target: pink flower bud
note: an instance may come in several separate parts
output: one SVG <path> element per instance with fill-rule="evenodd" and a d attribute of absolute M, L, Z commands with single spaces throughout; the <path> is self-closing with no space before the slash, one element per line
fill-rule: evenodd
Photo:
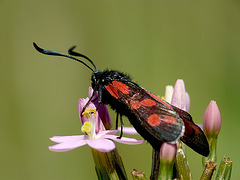
<path fill-rule="evenodd" d="M 178 79 L 175 84 L 172 98 L 171 104 L 185 111 L 188 111 L 190 106 L 190 98 L 188 94 L 185 90 L 185 85 L 183 80 L 182 79 Z"/>
<path fill-rule="evenodd" d="M 176 157 L 177 145 L 175 144 L 171 144 L 164 142 L 161 147 L 160 150 L 160 159 L 164 161 L 167 161 L 172 162 L 175 158 Z"/>
<path fill-rule="evenodd" d="M 221 126 L 221 117 L 219 109 L 215 101 L 212 100 L 209 104 L 204 114 L 203 121 L 203 127 L 204 131 L 207 135 L 208 137 L 211 136 L 217 136 L 220 130 Z"/>

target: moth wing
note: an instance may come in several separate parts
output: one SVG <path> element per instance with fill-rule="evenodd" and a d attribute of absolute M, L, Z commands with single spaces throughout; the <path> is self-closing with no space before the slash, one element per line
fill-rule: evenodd
<path fill-rule="evenodd" d="M 184 134 L 181 138 L 182 141 L 191 148 L 195 151 L 204 156 L 208 156 L 210 151 L 209 149 L 209 145 L 206 137 L 204 134 L 204 133 L 201 128 L 194 123 L 190 114 L 174 106 L 172 106 L 175 111 L 176 111 L 183 121 L 185 126 L 185 130 Z"/>
<path fill-rule="evenodd" d="M 169 103 L 166 102 L 149 92 L 143 88 L 137 85 L 137 87 L 130 85 L 127 94 L 120 90 L 118 92 L 120 100 L 124 101 L 134 116 L 136 116 L 136 120 L 153 136 L 159 140 L 166 142 L 174 143 L 183 135 L 184 131 L 184 125 L 182 120 Z"/>
<path fill-rule="evenodd" d="M 170 104 L 151 93 L 140 86 L 132 82 L 127 82 L 113 81 L 113 83 L 108 86 L 109 90 L 108 90 L 111 95 L 116 98 L 128 107 L 125 111 L 121 112 L 121 113 L 126 115 L 139 133 L 146 139 L 151 142 L 151 138 L 156 138 L 157 141 L 153 140 L 150 144 L 155 145 L 159 141 L 171 142 L 173 143 L 181 137 L 182 141 L 191 148 L 200 154 L 207 156 L 209 153 L 209 145 L 206 137 L 200 127 L 199 127 L 194 123 L 190 114 Z"/>

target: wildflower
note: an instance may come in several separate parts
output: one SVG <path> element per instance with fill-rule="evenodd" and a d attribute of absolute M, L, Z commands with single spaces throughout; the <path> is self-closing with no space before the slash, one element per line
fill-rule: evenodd
<path fill-rule="evenodd" d="M 59 152 L 68 151 L 87 144 L 92 148 L 97 150 L 101 152 L 108 152 L 112 151 L 116 147 L 113 141 L 112 140 L 116 141 L 120 143 L 129 144 L 140 144 L 144 142 L 144 140 L 140 140 L 136 139 L 123 137 L 120 140 L 115 134 L 119 131 L 117 130 L 103 130 L 104 126 L 103 128 L 98 121 L 100 120 L 98 117 L 98 113 L 96 112 L 96 108 L 87 108 L 85 112 L 84 113 L 87 118 L 88 121 L 83 122 L 82 131 L 87 134 L 85 135 L 63 136 L 55 136 L 51 138 L 50 139 L 50 140 L 59 144 L 52 146 L 49 147 L 50 150 L 53 151 Z M 91 103 L 89 103 L 89 106 L 95 106 Z M 82 101 L 86 101 L 89 99 L 86 99 Z"/>
<path fill-rule="evenodd" d="M 167 179 L 172 179 L 173 167 L 175 160 L 176 156 L 177 146 L 176 144 L 172 144 L 166 143 L 164 142 L 161 147 L 160 150 L 160 163 L 158 179 L 169 180 Z"/>
<path fill-rule="evenodd" d="M 190 99 L 189 94 L 185 91 L 185 87 L 184 82 L 182 79 L 178 79 L 175 84 L 173 93 L 172 97 L 171 104 L 183 110 L 188 112 L 189 111 L 190 103 Z"/>
<path fill-rule="evenodd" d="M 212 100 L 209 104 L 204 114 L 203 121 L 203 127 L 205 134 L 206 132 L 207 137 L 218 136 L 219 132 L 220 132 L 221 124 L 221 117 L 219 109 L 215 101 Z"/>
<path fill-rule="evenodd" d="M 175 160 L 176 152 L 176 148 L 177 148 L 176 144 L 172 144 L 166 143 L 164 142 L 161 147 L 160 150 L 160 159 L 163 161 L 168 162 L 166 161 L 171 162 L 173 162 Z"/>
<path fill-rule="evenodd" d="M 219 109 L 215 101 L 212 100 L 209 104 L 204 114 L 203 121 L 203 129 L 208 139 L 208 140 L 210 147 L 210 153 L 208 157 L 207 158 L 203 158 L 203 165 L 205 165 L 208 159 L 209 161 L 209 158 L 212 162 L 216 162 L 217 158 L 216 150 L 217 146 L 217 138 L 220 131 L 221 125 L 221 117 Z"/>

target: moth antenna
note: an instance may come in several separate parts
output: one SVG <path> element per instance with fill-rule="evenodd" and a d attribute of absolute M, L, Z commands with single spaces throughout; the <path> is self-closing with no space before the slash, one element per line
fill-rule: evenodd
<path fill-rule="evenodd" d="M 33 44 L 36 50 L 41 53 L 43 54 L 50 55 L 61 56 L 69 58 L 77 61 L 83 64 L 87 67 L 92 71 L 95 72 L 91 67 L 84 62 L 76 58 L 66 54 L 61 53 L 48 50 L 43 49 L 38 46 L 37 45 L 37 44 L 33 42 Z"/>
<path fill-rule="evenodd" d="M 94 67 L 96 71 L 97 73 L 98 71 L 98 69 L 97 68 L 91 59 L 84 55 L 80 53 L 74 51 L 72 50 L 76 48 L 76 46 L 72 46 L 68 51 L 69 54 L 75 56 L 79 56 L 84 58 L 88 60 Z"/>

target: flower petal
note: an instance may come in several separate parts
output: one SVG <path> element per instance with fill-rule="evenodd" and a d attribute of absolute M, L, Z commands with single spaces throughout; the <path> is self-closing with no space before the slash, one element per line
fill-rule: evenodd
<path fill-rule="evenodd" d="M 176 144 L 171 144 L 164 142 L 161 147 L 160 150 L 160 159 L 164 161 L 169 161 L 171 162 L 176 158 L 177 146 Z"/>
<path fill-rule="evenodd" d="M 130 127 L 123 127 L 123 133 L 126 134 L 138 135 L 138 132 L 134 129 L 136 128 Z M 121 131 L 121 127 L 118 127 L 118 131 Z"/>
<path fill-rule="evenodd" d="M 93 93 L 93 89 L 90 85 L 89 90 L 89 97 L 91 97 Z M 98 92 L 96 90 L 96 92 L 93 98 L 92 97 L 93 100 L 98 98 Z"/>
<path fill-rule="evenodd" d="M 112 135 L 105 135 L 104 138 L 108 138 L 118 142 L 120 143 L 127 144 L 140 144 L 144 142 L 144 140 L 140 139 L 129 138 L 123 137 L 122 136 L 119 140 L 118 136 Z"/>
<path fill-rule="evenodd" d="M 101 138 L 99 139 L 91 139 L 87 140 L 87 144 L 91 147 L 101 152 L 109 152 L 113 150 L 113 148 L 114 150 L 116 146 L 115 146 L 114 142 L 113 142 L 110 140 Z"/>
<path fill-rule="evenodd" d="M 54 136 L 50 138 L 49 139 L 54 142 L 59 143 L 70 141 L 75 141 L 84 140 L 88 138 L 90 136 L 86 135 L 75 135 L 71 136 Z"/>
<path fill-rule="evenodd" d="M 98 113 L 100 120 L 101 118 L 102 123 L 99 127 L 100 127 L 99 131 L 102 131 L 106 129 L 111 129 L 112 125 L 112 122 L 106 105 L 102 104 L 100 104 L 99 108 L 98 106 L 98 93 L 97 91 L 92 99 L 95 101 L 92 101 L 95 106 L 98 107 Z M 89 97 L 91 97 L 93 93 L 93 90 L 91 86 L 89 88 Z M 101 126 L 102 125 L 104 126 L 104 128 Z"/>
<path fill-rule="evenodd" d="M 49 150 L 57 152 L 62 152 L 71 150 L 84 145 L 87 144 L 86 140 L 82 140 L 78 141 L 69 141 L 58 144 L 53 146 L 49 146 Z"/>
<path fill-rule="evenodd" d="M 82 115 L 83 114 L 81 114 L 84 107 L 87 102 L 88 102 L 89 98 L 85 98 L 84 100 L 84 98 L 80 98 L 78 103 L 78 107 L 79 117 L 82 124 L 83 126 L 84 122 L 88 121 L 87 117 Z"/>
<path fill-rule="evenodd" d="M 101 104 L 99 107 L 98 112 L 99 116 L 102 121 L 103 124 L 105 128 L 105 129 L 109 130 L 107 129 L 111 129 L 112 125 L 112 123 L 107 107 L 105 104 Z M 97 107 L 97 104 L 94 103 L 96 107 Z"/>
<path fill-rule="evenodd" d="M 182 79 L 178 79 L 175 84 L 173 93 L 172 98 L 171 104 L 183 110 L 186 110 L 185 99 L 186 94 L 184 81 Z"/>
<path fill-rule="evenodd" d="M 167 87 L 166 85 L 165 92 L 165 100 L 169 103 L 171 103 L 172 99 L 173 91 L 173 86 L 168 85 Z"/>
<path fill-rule="evenodd" d="M 203 124 L 195 124 L 198 126 L 203 130 Z"/>
<path fill-rule="evenodd" d="M 190 97 L 187 91 L 185 95 L 186 106 L 186 110 L 188 113 L 190 106 Z"/>
<path fill-rule="evenodd" d="M 114 135 L 119 131 L 117 130 L 107 130 L 105 131 L 100 131 L 97 135 L 97 137 L 101 137 L 107 135 Z"/>

